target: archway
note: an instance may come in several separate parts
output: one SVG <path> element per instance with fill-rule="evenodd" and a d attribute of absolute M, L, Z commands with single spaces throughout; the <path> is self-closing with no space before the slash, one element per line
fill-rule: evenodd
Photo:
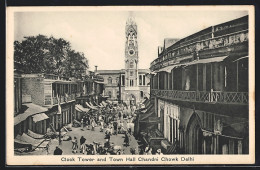
<path fill-rule="evenodd" d="M 193 115 L 191 117 L 187 126 L 186 135 L 186 153 L 189 154 L 200 154 L 204 153 L 202 151 L 203 137 L 203 133 L 201 129 L 201 123 L 200 119 L 197 114 L 198 113 L 193 113 Z"/>

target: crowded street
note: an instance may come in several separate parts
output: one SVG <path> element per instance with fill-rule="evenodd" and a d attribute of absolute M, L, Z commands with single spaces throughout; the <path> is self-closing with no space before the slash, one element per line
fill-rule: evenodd
<path fill-rule="evenodd" d="M 24 153 L 16 152 L 17 155 L 29 154 L 30 155 L 61 155 L 72 155 L 70 154 L 81 155 L 83 154 L 88 155 L 92 155 L 101 154 L 99 155 L 115 154 L 119 155 L 124 154 L 128 155 L 135 154 L 139 154 L 138 142 L 133 135 L 134 127 L 134 122 L 135 117 L 134 111 L 135 107 L 131 106 L 131 109 L 124 105 L 113 105 L 107 103 L 106 107 L 104 107 L 97 109 L 92 109 L 87 113 L 83 112 L 80 116 L 82 118 L 80 122 L 75 119 L 72 124 L 69 124 L 61 128 L 61 132 L 56 132 L 56 135 L 54 136 L 50 129 L 48 134 L 52 134 L 53 136 L 48 139 L 45 139 L 48 144 L 43 148 L 39 147 L 32 152 Z M 82 143 L 82 139 L 84 140 Z"/>
<path fill-rule="evenodd" d="M 14 82 L 13 97 L 14 101 L 13 116 L 7 123 L 14 122 L 13 129 L 7 128 L 13 141 L 12 149 L 15 155 L 51 155 L 77 155 L 128 155 L 168 155 L 195 154 L 208 155 L 229 154 L 234 155 L 249 154 L 250 139 L 249 106 L 250 93 L 248 81 L 249 65 L 249 55 L 248 50 L 249 36 L 248 27 L 249 17 L 247 13 L 237 11 L 232 17 L 229 13 L 223 14 L 223 20 L 219 20 L 218 13 L 213 14 L 206 12 L 200 16 L 196 23 L 205 24 L 204 17 L 208 16 L 215 17 L 215 21 L 202 28 L 193 26 L 181 25 L 176 21 L 179 30 L 186 29 L 187 32 L 175 38 L 175 26 L 169 28 L 169 32 L 161 30 L 161 23 L 154 24 L 160 19 L 152 20 L 149 28 L 160 26 L 148 36 L 142 31 L 147 29 L 147 23 L 139 22 L 151 18 L 150 13 L 145 14 L 138 11 L 122 11 L 119 18 L 109 12 L 96 16 L 85 13 L 86 20 L 79 22 L 73 18 L 81 19 L 81 14 L 72 18 L 71 26 L 86 23 L 79 28 L 79 35 L 84 35 L 78 42 L 87 53 L 72 48 L 75 44 L 64 37 L 45 35 L 40 33 L 19 39 L 14 42 Z M 104 17 L 115 18 L 115 23 L 101 27 Z M 121 44 L 113 45 L 103 40 L 120 40 Z M 176 17 L 174 11 L 165 26 L 173 22 Z M 148 39 L 144 44 L 143 38 L 154 35 L 159 36 Z M 165 18 L 164 14 L 155 12 L 155 16 Z M 96 44 L 91 39 L 91 35 L 95 40 L 100 39 L 100 43 Z M 28 17 L 28 23 L 23 25 L 30 25 L 32 19 Z M 27 18 L 25 14 L 19 14 L 21 18 Z M 58 18 L 55 23 L 66 17 Z M 95 25 L 97 21 L 102 21 L 99 25 Z M 143 47 L 156 42 L 150 47 Z M 16 26 L 21 25 L 18 19 Z M 159 44 L 158 40 L 164 42 Z M 102 48 L 111 49 L 107 51 Z M 115 34 L 110 34 L 116 30 Z"/>

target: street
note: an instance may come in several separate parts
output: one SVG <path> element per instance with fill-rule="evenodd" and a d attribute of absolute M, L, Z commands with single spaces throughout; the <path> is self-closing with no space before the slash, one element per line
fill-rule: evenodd
<path fill-rule="evenodd" d="M 67 135 L 71 136 L 71 138 L 77 137 L 79 146 L 80 148 L 79 140 L 82 135 L 86 138 L 86 144 L 93 144 L 93 142 L 99 142 L 103 144 L 107 141 L 104 139 L 105 135 L 105 130 L 104 132 L 100 132 L 100 126 L 96 126 L 98 127 L 95 127 L 95 131 L 89 130 L 85 126 L 84 128 L 84 132 L 80 127 L 76 128 L 72 127 L 72 131 L 68 131 Z M 29 153 L 25 153 L 21 155 L 25 155 L 29 154 L 30 155 L 53 155 L 53 153 L 56 147 L 57 146 L 62 149 L 63 152 L 62 155 L 83 155 L 83 154 L 79 152 L 79 148 L 77 149 L 77 153 L 73 153 L 72 150 L 72 141 L 70 140 L 66 141 L 62 141 L 61 145 L 59 145 L 59 141 L 57 137 L 56 139 L 51 139 L 50 143 L 49 144 L 49 154 L 47 154 L 47 152 L 48 151 L 40 149 Z M 136 139 L 132 135 L 130 138 L 129 146 L 126 147 L 124 144 L 124 134 L 118 134 L 116 135 L 112 135 L 110 139 L 110 143 L 114 143 L 114 145 L 120 146 L 124 150 L 124 154 L 129 155 L 131 155 L 130 148 L 136 149 L 136 152 L 138 149 L 138 144 Z"/>

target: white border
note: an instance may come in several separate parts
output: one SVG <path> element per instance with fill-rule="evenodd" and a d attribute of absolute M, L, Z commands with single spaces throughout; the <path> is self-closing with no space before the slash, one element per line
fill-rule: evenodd
<path fill-rule="evenodd" d="M 231 6 L 158 6 L 140 6 L 136 7 L 130 6 L 113 6 L 77 7 L 7 7 L 6 21 L 7 31 L 6 35 L 7 37 L 6 47 L 7 51 L 6 62 L 7 67 L 6 68 L 6 119 L 6 161 L 7 165 L 109 165 L 107 164 L 116 165 L 153 165 L 196 164 L 251 164 L 255 163 L 255 26 L 255 15 L 254 6 L 246 5 L 242 6 L 236 5 Z M 169 161 L 171 162 L 160 161 L 160 157 L 162 156 L 154 155 L 127 155 L 129 156 L 123 155 L 85 155 L 80 157 L 89 158 L 107 158 L 107 162 L 83 162 L 79 161 L 73 162 L 62 162 L 61 157 L 74 157 L 76 160 L 78 156 L 73 155 L 59 156 L 14 156 L 13 138 L 14 126 L 13 103 L 14 99 L 13 88 L 13 62 L 14 22 L 14 12 L 43 11 L 130 11 L 128 10 L 143 11 L 169 11 L 173 10 L 178 11 L 202 11 L 200 10 L 208 11 L 212 10 L 227 11 L 248 11 L 249 15 L 249 83 L 249 137 L 250 135 L 249 144 L 249 155 L 163 155 L 163 157 L 172 158 L 178 157 L 179 161 Z M 120 158 L 135 157 L 137 160 L 141 158 L 149 158 L 158 157 L 159 161 L 135 161 L 136 162 L 127 161 L 119 162 L 109 161 L 109 157 Z M 195 161 L 180 161 L 181 157 L 193 157 Z"/>

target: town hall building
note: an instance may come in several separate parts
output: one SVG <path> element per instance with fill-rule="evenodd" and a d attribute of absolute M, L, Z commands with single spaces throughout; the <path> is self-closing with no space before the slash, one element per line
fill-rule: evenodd
<path fill-rule="evenodd" d="M 130 16 L 126 22 L 125 33 L 126 40 L 125 43 L 125 68 L 120 70 L 97 70 L 97 73 L 104 78 L 105 88 L 105 95 L 109 96 L 109 99 L 116 100 L 124 102 L 128 104 L 137 104 L 141 101 L 146 97 L 149 97 L 150 91 L 150 80 L 148 76 L 149 69 L 139 69 L 138 65 L 139 61 L 138 48 L 137 29 L 137 25 L 132 16 Z"/>

